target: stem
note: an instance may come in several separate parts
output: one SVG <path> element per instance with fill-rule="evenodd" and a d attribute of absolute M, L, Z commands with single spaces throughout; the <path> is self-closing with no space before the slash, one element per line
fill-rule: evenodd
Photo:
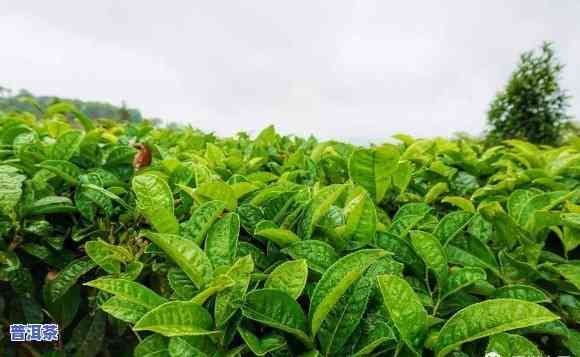
<path fill-rule="evenodd" d="M 137 338 L 140 344 L 142 341 L 142 339 L 138 333 L 139 332 L 137 332 L 131 328 L 131 330 L 133 333 Z"/>
<path fill-rule="evenodd" d="M 440 291 L 438 291 L 438 293 L 437 300 L 432 312 L 433 317 L 436 317 L 437 312 L 441 302 L 442 302 L 441 295 Z"/>
<path fill-rule="evenodd" d="M 425 278 L 425 280 L 426 286 L 431 297 L 433 296 L 433 293 L 430 286 L 429 271 L 429 269 L 426 269 Z"/>
<path fill-rule="evenodd" d="M 397 345 L 395 352 L 393 356 L 393 357 L 397 357 L 401 351 L 402 347 L 403 346 L 401 342 L 400 341 Z"/>

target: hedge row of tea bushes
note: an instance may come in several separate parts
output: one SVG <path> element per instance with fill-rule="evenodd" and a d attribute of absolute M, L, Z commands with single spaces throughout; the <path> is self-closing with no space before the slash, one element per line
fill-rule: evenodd
<path fill-rule="evenodd" d="M 282 136 L 269 126 L 253 139 L 242 133 L 224 140 L 189 128 L 173 130 L 154 128 L 145 123 L 101 126 L 62 102 L 40 114 L 16 113 L 0 116 L 0 351 L 2 356 L 313 356 L 478 356 L 493 351 L 503 356 L 580 355 L 580 194 L 580 153 L 576 147 L 541 147 L 515 140 L 487 149 L 468 141 L 420 140 L 399 134 L 397 143 L 363 148 L 338 142 Z M 61 327 L 59 343 L 10 342 L 9 323 L 55 323 Z"/>

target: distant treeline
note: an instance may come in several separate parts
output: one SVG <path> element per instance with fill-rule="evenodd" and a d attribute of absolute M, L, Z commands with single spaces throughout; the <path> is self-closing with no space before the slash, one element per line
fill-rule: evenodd
<path fill-rule="evenodd" d="M 0 86 L 0 112 L 21 111 L 30 111 L 41 110 L 58 101 L 66 101 L 74 104 L 79 110 L 92 119 L 103 118 L 108 118 L 114 120 L 121 121 L 138 122 L 144 120 L 139 110 L 125 107 L 125 106 L 118 107 L 108 103 L 92 101 L 84 101 L 76 99 L 71 99 L 59 98 L 51 96 L 36 96 L 25 90 L 21 90 L 15 93 L 10 90 Z"/>

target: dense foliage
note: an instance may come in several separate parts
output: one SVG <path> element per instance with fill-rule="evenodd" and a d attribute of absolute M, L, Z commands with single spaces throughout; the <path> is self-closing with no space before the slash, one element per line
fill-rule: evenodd
<path fill-rule="evenodd" d="M 538 54 L 531 51 L 522 54 L 518 67 L 513 73 L 504 91 L 500 92 L 493 101 L 488 112 L 488 123 L 491 129 L 488 134 L 490 140 L 495 141 L 507 139 L 524 139 L 533 143 L 553 145 L 558 143 L 569 119 L 566 110 L 568 106 L 568 98 L 559 83 L 562 66 L 557 60 L 552 45 L 545 43 Z"/>
<path fill-rule="evenodd" d="M 400 143 L 364 148 L 347 144 L 281 136 L 268 126 L 254 140 L 243 134 L 225 140 L 190 129 L 156 129 L 144 123 L 98 127 L 71 106 L 55 105 L 42 114 L 5 114 L 0 120 L 0 355 L 71 356 L 273 356 L 480 356 L 487 350 L 503 355 L 580 355 L 580 218 L 580 152 L 575 147 L 541 147 L 515 139 L 488 149 L 467 141 L 421 140 L 399 135 Z M 8 323 L 55 322 L 61 327 L 60 343 L 12 343 L 7 335 Z M 81 125 L 65 120 L 72 114 Z"/>

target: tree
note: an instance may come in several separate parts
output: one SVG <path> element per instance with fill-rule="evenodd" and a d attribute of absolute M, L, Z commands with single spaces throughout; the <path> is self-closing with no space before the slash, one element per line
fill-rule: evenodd
<path fill-rule="evenodd" d="M 566 113 L 569 98 L 564 90 L 559 85 L 560 74 L 563 67 L 557 60 L 551 43 L 544 43 L 540 49 L 540 53 L 529 51 L 521 55 L 518 67 L 513 73 L 504 91 L 499 93 L 491 104 L 487 115 L 490 128 L 488 132 L 488 139 L 492 142 L 514 138 L 525 139 L 533 143 L 553 145 L 558 143 L 561 137 L 561 132 L 570 118 Z"/>
<path fill-rule="evenodd" d="M 125 101 L 123 101 L 122 104 L 121 108 L 119 110 L 119 114 L 118 114 L 121 121 L 125 122 L 129 122 L 130 120 L 130 114 L 128 110 L 127 109 Z"/>

